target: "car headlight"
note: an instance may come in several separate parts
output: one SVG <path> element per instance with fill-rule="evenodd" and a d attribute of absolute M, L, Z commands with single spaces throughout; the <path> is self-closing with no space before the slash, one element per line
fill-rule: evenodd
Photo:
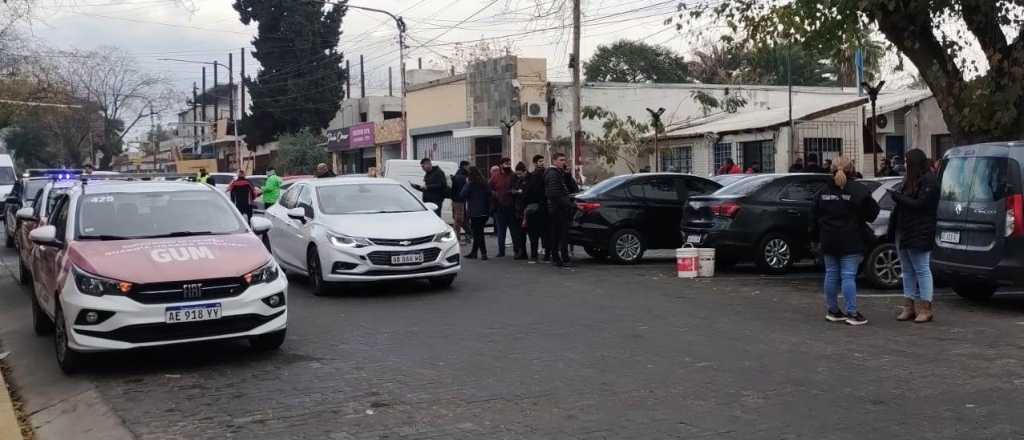
<path fill-rule="evenodd" d="M 267 264 L 256 270 L 246 274 L 243 277 L 246 283 L 250 285 L 274 282 L 279 276 L 279 269 L 275 262 L 272 260 Z"/>
<path fill-rule="evenodd" d="M 455 240 L 456 238 L 454 231 L 451 229 L 446 230 L 446 231 L 436 234 L 434 238 L 434 242 L 450 242 Z"/>
<path fill-rule="evenodd" d="M 359 248 L 373 245 L 367 238 L 353 237 L 343 234 L 331 233 L 329 237 L 331 244 L 337 247 L 348 248 Z"/>
<path fill-rule="evenodd" d="M 84 294 L 95 296 L 101 296 L 109 294 L 115 295 L 126 294 L 130 292 L 132 288 L 132 283 L 118 281 L 89 274 L 77 268 L 73 268 L 73 274 L 77 289 Z"/>

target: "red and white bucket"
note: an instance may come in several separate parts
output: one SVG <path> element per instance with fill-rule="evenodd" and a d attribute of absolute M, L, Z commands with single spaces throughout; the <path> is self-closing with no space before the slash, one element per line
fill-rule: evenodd
<path fill-rule="evenodd" d="M 679 278 L 695 278 L 699 275 L 700 259 L 698 248 L 692 247 L 683 247 L 676 250 L 677 264 L 677 273 Z"/>

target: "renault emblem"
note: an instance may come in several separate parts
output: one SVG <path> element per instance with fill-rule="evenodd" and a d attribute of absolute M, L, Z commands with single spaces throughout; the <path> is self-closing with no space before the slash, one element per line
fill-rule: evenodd
<path fill-rule="evenodd" d="M 957 202 L 954 209 L 957 216 L 958 214 L 958 216 L 962 214 L 963 208 L 962 204 L 958 203 Z"/>

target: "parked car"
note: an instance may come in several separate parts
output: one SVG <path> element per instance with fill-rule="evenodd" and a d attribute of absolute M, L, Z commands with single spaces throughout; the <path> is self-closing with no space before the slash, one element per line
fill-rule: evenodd
<path fill-rule="evenodd" d="M 578 208 L 570 225 L 569 242 L 573 245 L 582 246 L 591 257 L 601 259 L 609 257 L 620 263 L 635 263 L 641 260 L 647 249 L 674 249 L 682 246 L 682 238 L 678 226 L 682 220 L 684 208 L 691 196 L 710 194 L 719 189 L 720 185 L 708 179 L 691 175 L 672 173 L 644 173 L 612 177 L 575 196 L 574 201 Z"/>
<path fill-rule="evenodd" d="M 16 238 L 20 229 L 20 222 L 17 217 L 18 210 L 25 208 L 31 208 L 34 202 L 34 198 L 40 189 L 53 180 L 48 177 L 30 177 L 20 179 L 16 181 L 6 199 L 4 205 L 4 218 L 6 237 L 5 245 L 9 248 L 14 247 L 16 243 Z"/>
<path fill-rule="evenodd" d="M 31 270 L 29 262 L 34 251 L 35 245 L 29 238 L 30 232 L 36 228 L 48 224 L 48 217 L 52 211 L 59 195 L 66 194 L 73 187 L 78 184 L 78 180 L 52 180 L 38 190 L 33 200 L 32 206 L 22 208 L 17 211 L 16 216 L 21 225 L 18 229 L 15 239 L 16 248 L 18 252 L 18 281 L 23 285 L 29 285 L 31 281 Z"/>
<path fill-rule="evenodd" d="M 284 193 L 280 202 L 267 209 L 266 216 L 273 224 L 269 237 L 271 250 L 278 261 L 287 271 L 309 275 L 314 295 L 322 295 L 344 284 L 409 279 L 427 279 L 434 287 L 447 287 L 453 283 L 461 267 L 459 244 L 453 230 L 433 213 L 434 205 L 422 202 L 399 182 L 384 178 L 353 178 L 338 177 L 297 182 Z"/>
<path fill-rule="evenodd" d="M 12 158 L 9 154 L 0 154 L 0 195 L 5 199 L 12 190 L 17 180 L 17 175 Z M 0 200 L 1 203 L 4 200 Z"/>
<path fill-rule="evenodd" d="M 727 186 L 738 181 L 758 175 L 759 174 L 721 174 L 710 177 L 710 179 L 723 186 Z"/>
<path fill-rule="evenodd" d="M 207 184 L 212 185 L 223 192 L 231 182 L 234 181 L 237 176 L 237 173 L 219 172 L 210 173 L 207 179 Z"/>
<path fill-rule="evenodd" d="M 832 177 L 824 174 L 760 174 L 731 184 L 710 195 L 692 197 L 687 207 L 682 229 L 687 242 L 698 246 L 716 248 L 716 260 L 723 265 L 752 260 L 763 271 L 775 274 L 785 273 L 799 260 L 813 257 L 810 247 L 810 226 L 813 197 L 824 188 Z"/>
<path fill-rule="evenodd" d="M 415 160 L 392 159 L 386 161 L 383 169 L 381 172 L 381 177 L 392 179 L 398 182 L 422 200 L 422 192 L 416 190 L 412 188 L 411 183 L 423 184 L 425 174 L 420 165 L 420 160 Z M 451 184 L 451 178 L 458 170 L 458 163 L 447 161 L 433 161 L 431 165 L 441 168 L 448 180 L 450 186 Z M 447 200 L 445 204 L 448 209 L 442 209 L 442 217 L 447 224 L 453 224 L 452 213 L 450 207 L 451 201 Z M 487 170 L 482 170 L 486 176 Z"/>
<path fill-rule="evenodd" d="M 191 183 L 102 181 L 79 185 L 57 197 L 47 225 L 32 230 L 28 237 L 37 245 L 30 259 L 34 293 L 32 300 L 34 330 L 39 334 L 53 331 L 57 362 L 67 374 L 80 369 L 87 353 L 232 338 L 247 338 L 255 350 L 277 349 L 285 340 L 287 280 L 255 234 L 271 227 L 267 219 L 253 218 L 251 228 L 223 195 L 208 187 Z"/>
<path fill-rule="evenodd" d="M 940 199 L 937 211 L 937 228 L 931 266 L 936 275 L 949 282 L 957 294 L 967 299 L 988 299 L 1001 287 L 1024 285 L 1024 184 L 1021 177 L 1024 172 L 1024 143 L 1018 141 L 957 147 L 947 151 L 942 161 L 940 184 Z"/>
<path fill-rule="evenodd" d="M 872 195 L 881 208 L 875 221 L 870 224 L 876 240 L 866 254 L 863 265 L 862 271 L 868 282 L 875 287 L 883 289 L 896 289 L 902 285 L 901 272 L 901 264 L 895 244 L 894 235 L 889 229 L 889 223 L 895 204 L 893 199 L 887 190 L 897 190 L 901 187 L 902 177 L 888 177 L 875 179 L 866 179 L 859 181 L 873 190 Z"/>

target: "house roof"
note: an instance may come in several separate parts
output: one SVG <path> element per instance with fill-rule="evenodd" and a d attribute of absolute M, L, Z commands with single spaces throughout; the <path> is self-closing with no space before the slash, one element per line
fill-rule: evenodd
<path fill-rule="evenodd" d="M 710 133 L 720 135 L 746 131 L 767 129 L 788 124 L 790 119 L 788 106 L 774 109 L 757 111 L 740 112 L 718 120 L 707 123 L 669 131 L 665 133 L 665 138 L 686 138 L 702 136 Z M 823 102 L 802 103 L 793 107 L 792 112 L 792 120 L 802 120 L 813 119 L 859 106 L 867 101 L 867 97 L 851 97 L 838 101 L 830 100 Z"/>
<path fill-rule="evenodd" d="M 906 107 L 914 105 L 933 96 L 931 90 L 904 90 L 888 94 L 881 94 L 876 101 L 876 110 L 878 114 L 883 114 Z M 865 103 L 864 108 L 867 115 L 870 116 L 871 108 L 870 103 Z"/>

